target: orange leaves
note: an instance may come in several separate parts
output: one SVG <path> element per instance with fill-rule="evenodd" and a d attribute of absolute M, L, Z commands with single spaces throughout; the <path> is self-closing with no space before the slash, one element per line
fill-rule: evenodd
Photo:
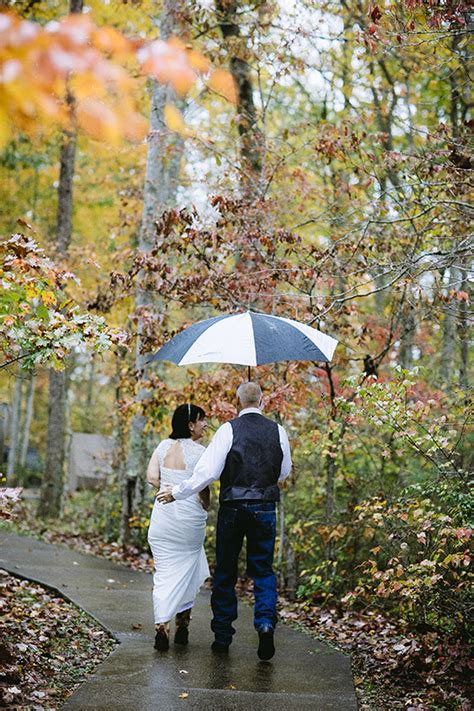
<path fill-rule="evenodd" d="M 191 50 L 178 39 L 146 41 L 129 39 L 111 27 L 97 27 L 88 15 L 71 15 L 43 26 L 24 20 L 10 12 L 2 12 L 0 16 L 0 127 L 0 147 L 8 141 L 14 130 L 19 130 L 31 136 L 55 127 L 68 128 L 74 113 L 70 109 L 75 106 L 78 126 L 93 137 L 113 143 L 124 137 L 133 140 L 142 139 L 146 133 L 145 121 L 137 109 L 134 97 L 135 79 L 132 74 L 145 74 L 172 86 L 179 95 L 183 95 L 191 89 L 199 75 L 210 71 L 210 62 L 196 51 Z M 210 82 L 219 93 L 228 97 L 232 95 L 229 74 L 220 70 L 211 75 Z M 176 110 L 167 113 L 174 130 L 184 131 L 184 122 Z"/>
<path fill-rule="evenodd" d="M 218 69 L 211 76 L 207 83 L 208 88 L 214 91 L 232 103 L 236 103 L 237 99 L 235 84 L 231 75 L 226 71 Z"/>
<path fill-rule="evenodd" d="M 174 38 L 166 42 L 158 39 L 145 45 L 138 49 L 137 58 L 144 72 L 156 78 L 159 82 L 172 84 L 178 94 L 183 95 L 187 93 L 195 83 L 198 72 L 208 72 L 210 62 L 196 52 L 187 52 L 185 46 L 180 40 Z"/>
<path fill-rule="evenodd" d="M 124 68 L 105 55 L 105 50 L 111 57 L 115 54 L 122 56 L 126 48 L 130 52 L 130 43 L 114 31 L 97 29 L 88 16 L 73 15 L 42 27 L 11 14 L 3 13 L 0 17 L 0 103 L 6 108 L 0 140 L 5 144 L 15 127 L 30 135 L 55 126 L 67 127 L 71 118 L 70 107 L 66 102 L 67 91 L 73 91 L 78 104 L 79 123 L 91 134 L 109 140 L 116 140 L 123 132 L 123 126 L 116 126 L 111 114 L 118 103 L 118 92 L 126 92 L 130 90 L 132 82 Z"/>

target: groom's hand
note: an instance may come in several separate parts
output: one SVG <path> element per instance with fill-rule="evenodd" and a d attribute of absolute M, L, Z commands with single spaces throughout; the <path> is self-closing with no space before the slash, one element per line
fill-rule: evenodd
<path fill-rule="evenodd" d="M 173 502 L 175 500 L 171 492 L 172 488 L 169 484 L 167 486 L 162 489 L 164 490 L 159 491 L 156 497 L 157 501 L 164 504 Z"/>

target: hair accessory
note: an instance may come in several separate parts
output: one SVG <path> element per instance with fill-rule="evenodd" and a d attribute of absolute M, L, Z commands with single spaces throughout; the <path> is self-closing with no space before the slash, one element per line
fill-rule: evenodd
<path fill-rule="evenodd" d="M 188 420 L 191 421 L 191 406 L 188 402 Z"/>

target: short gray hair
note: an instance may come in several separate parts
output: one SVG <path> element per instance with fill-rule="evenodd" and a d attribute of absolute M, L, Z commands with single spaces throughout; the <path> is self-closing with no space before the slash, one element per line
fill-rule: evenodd
<path fill-rule="evenodd" d="M 260 403 L 262 396 L 262 391 L 260 387 L 257 383 L 253 382 L 243 382 L 239 387 L 237 391 L 237 395 L 242 405 L 257 405 Z"/>

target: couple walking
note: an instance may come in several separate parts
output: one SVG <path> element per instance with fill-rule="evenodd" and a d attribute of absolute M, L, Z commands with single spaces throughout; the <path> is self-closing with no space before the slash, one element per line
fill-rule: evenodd
<path fill-rule="evenodd" d="M 240 408 L 239 416 L 218 428 L 207 449 L 198 443 L 206 426 L 204 409 L 193 405 L 180 405 L 173 414 L 171 436 L 159 444 L 152 456 L 148 469 L 148 482 L 159 489 L 152 514 L 148 536 L 155 563 L 153 598 L 156 630 L 155 648 L 165 651 L 169 646 L 170 621 L 176 615 L 175 643 L 187 644 L 190 613 L 200 586 L 210 574 L 203 546 L 209 499 L 209 484 L 220 478 L 220 504 L 217 523 L 216 546 L 216 563 L 211 600 L 213 616 L 211 625 L 215 638 L 211 648 L 215 653 L 227 654 L 235 630 L 231 624 L 237 617 L 237 600 L 235 589 L 238 571 L 238 560 L 245 536 L 247 543 L 247 571 L 254 582 L 254 624 L 259 636 L 258 657 L 266 661 L 274 655 L 274 630 L 277 620 L 276 606 L 277 596 L 276 577 L 272 569 L 276 528 L 275 504 L 279 499 L 279 486 L 291 471 L 291 459 L 288 439 L 284 428 L 261 414 L 262 392 L 255 382 L 241 384 L 237 392 Z"/>

